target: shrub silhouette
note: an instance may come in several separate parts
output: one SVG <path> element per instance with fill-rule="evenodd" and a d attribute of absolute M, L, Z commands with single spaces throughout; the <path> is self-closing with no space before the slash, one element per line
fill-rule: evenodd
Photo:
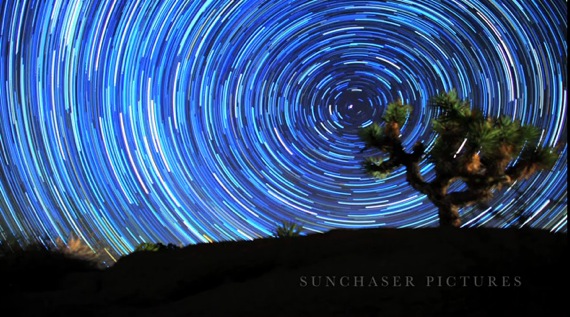
<path fill-rule="evenodd" d="M 173 250 L 181 248 L 171 243 L 165 245 L 161 243 L 141 243 L 136 247 L 134 252 L 147 251 L 151 251 L 156 252 L 154 251 Z"/>
<path fill-rule="evenodd" d="M 304 228 L 300 225 L 296 224 L 292 222 L 283 222 L 280 226 L 276 228 L 275 232 L 275 236 L 279 238 L 300 236 L 301 233 L 303 229 Z"/>
<path fill-rule="evenodd" d="M 0 297 L 3 293 L 8 294 L 19 291 L 42 291 L 58 289 L 60 280 L 67 274 L 77 272 L 91 272 L 100 270 L 97 254 L 77 238 L 72 237 L 67 245 L 58 239 L 55 245 L 39 241 L 29 243 L 23 242 L 21 238 L 10 237 L 0 242 Z"/>

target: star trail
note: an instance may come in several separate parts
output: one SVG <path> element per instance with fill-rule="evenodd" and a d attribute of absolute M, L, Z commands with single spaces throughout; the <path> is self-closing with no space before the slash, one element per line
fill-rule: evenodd
<path fill-rule="evenodd" d="M 106 247 L 115 254 L 127 254 L 143 241 L 183 244 L 231 240 L 244 240 L 270 236 L 282 220 L 302 224 L 307 233 L 327 231 L 334 228 L 429 227 L 438 225 L 436 207 L 406 183 L 403 167 L 384 180 L 371 179 L 362 170 L 363 146 L 357 135 L 358 129 L 381 119 L 385 104 L 398 98 L 415 107 L 401 130 L 405 147 L 422 140 L 430 148 L 435 136 L 430 126 L 436 110 L 426 106 L 429 97 L 454 88 L 487 116 L 506 114 L 543 129 L 541 144 L 560 147 L 561 155 L 554 168 L 497 193 L 491 204 L 462 210 L 464 227 L 529 227 L 566 232 L 567 218 L 567 2 L 560 0 L 534 1 L 425 1 L 254 1 L 20 1 L 2 0 L 0 7 L 0 233 L 65 240 L 74 232 L 95 249 Z M 420 166 L 427 179 L 433 174 L 433 166 L 425 162 Z"/>

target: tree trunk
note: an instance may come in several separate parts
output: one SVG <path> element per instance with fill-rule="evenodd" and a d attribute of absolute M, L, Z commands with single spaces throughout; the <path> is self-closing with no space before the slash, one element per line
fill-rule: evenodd
<path fill-rule="evenodd" d="M 441 205 L 438 207 L 439 211 L 439 217 L 440 227 L 457 227 L 457 228 L 461 226 L 461 222 L 459 214 L 459 207 L 455 205 L 447 204 L 445 205 Z"/>

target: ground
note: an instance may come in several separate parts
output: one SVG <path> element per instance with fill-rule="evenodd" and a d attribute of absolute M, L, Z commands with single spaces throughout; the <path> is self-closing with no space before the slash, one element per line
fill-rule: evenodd
<path fill-rule="evenodd" d="M 102 271 L 68 271 L 49 279 L 32 272 L 1 272 L 9 277 L 10 285 L 2 285 L 1 306 L 14 312 L 10 316 L 503 316 L 566 316 L 568 274 L 567 235 L 528 229 L 432 229 L 391 229 L 333 230 L 324 234 L 315 234 L 294 238 L 272 238 L 249 241 L 198 244 L 181 249 L 155 252 L 137 252 L 122 258 L 112 267 Z M 18 278 L 18 274 L 32 276 L 37 278 Z"/>

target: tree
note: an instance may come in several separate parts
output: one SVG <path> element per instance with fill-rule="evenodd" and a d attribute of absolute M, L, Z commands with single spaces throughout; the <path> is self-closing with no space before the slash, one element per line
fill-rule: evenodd
<path fill-rule="evenodd" d="M 538 171 L 551 169 L 560 155 L 553 148 L 540 146 L 541 130 L 531 125 L 522 125 L 520 121 L 504 116 L 496 118 L 485 118 L 480 111 L 471 108 L 467 101 L 459 99 L 455 90 L 432 97 L 429 104 L 439 110 L 439 115 L 432 123 L 436 138 L 433 146 L 427 153 L 423 143 L 417 141 L 410 154 L 403 148 L 400 130 L 413 108 L 398 100 L 389 104 L 382 118 L 383 126 L 377 123 L 367 126 L 359 131 L 359 136 L 365 144 L 363 151 L 369 148 L 376 148 L 389 155 L 387 160 L 376 157 L 367 157 L 364 162 L 364 170 L 373 177 L 383 178 L 400 166 L 404 166 L 406 170 L 406 180 L 415 189 L 424 194 L 439 209 L 439 222 L 442 227 L 459 227 L 461 223 L 459 209 L 471 205 L 488 202 L 496 191 L 517 181 L 526 179 Z M 421 175 L 419 165 L 423 158 L 434 164 L 435 178 L 428 182 Z M 448 192 L 450 185 L 459 181 L 463 182 L 465 190 Z"/>

